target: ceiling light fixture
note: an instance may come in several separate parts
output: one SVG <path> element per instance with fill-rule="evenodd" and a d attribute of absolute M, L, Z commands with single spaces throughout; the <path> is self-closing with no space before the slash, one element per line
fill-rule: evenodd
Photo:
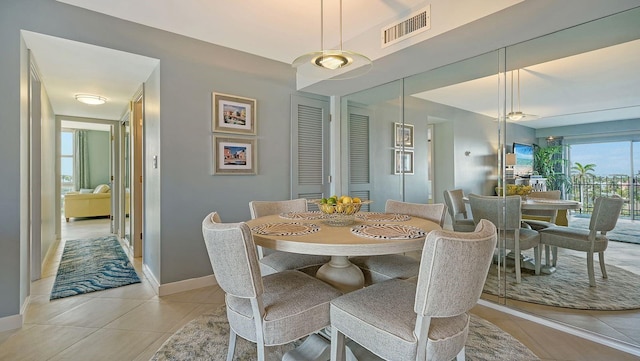
<path fill-rule="evenodd" d="M 75 99 L 80 102 L 90 105 L 98 105 L 105 104 L 107 100 L 106 98 L 101 96 L 88 94 L 75 94 Z"/>
<path fill-rule="evenodd" d="M 514 111 L 513 105 L 514 101 L 514 88 L 513 71 L 511 71 L 511 111 L 507 114 L 507 118 L 513 121 L 517 121 L 521 120 L 526 117 L 529 118 L 537 118 L 537 116 L 527 114 L 523 113 L 520 109 L 520 81 L 519 68 L 517 71 L 517 111 Z"/>
<path fill-rule="evenodd" d="M 366 56 L 351 51 L 343 50 L 342 29 L 342 0 L 340 0 L 340 34 L 339 49 L 324 49 L 324 11 L 323 0 L 321 0 L 320 18 L 321 29 L 320 33 L 321 37 L 321 50 L 302 55 L 293 61 L 292 66 L 297 69 L 299 75 L 304 77 L 337 80 L 352 78 L 363 75 L 369 71 L 372 66 L 371 60 Z"/>

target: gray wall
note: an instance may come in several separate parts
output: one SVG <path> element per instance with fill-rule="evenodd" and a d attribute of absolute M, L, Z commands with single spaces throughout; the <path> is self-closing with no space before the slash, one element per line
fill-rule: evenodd
<path fill-rule="evenodd" d="M 145 260 L 154 276 L 162 284 L 210 275 L 211 269 L 202 240 L 201 221 L 208 212 L 218 210 L 224 221 L 232 222 L 250 219 L 248 202 L 253 199 L 288 199 L 290 186 L 289 163 L 290 95 L 295 92 L 295 72 L 289 65 L 276 62 L 135 24 L 50 0 L 29 0 L 3 3 L 0 13 L 0 47 L 4 50 L 0 62 L 0 87 L 3 95 L 0 99 L 0 163 L 4 172 L 0 196 L 0 318 L 17 315 L 29 291 L 26 208 L 21 205 L 21 200 L 26 201 L 27 188 L 21 187 L 20 160 L 26 153 L 20 142 L 20 121 L 26 121 L 26 88 L 19 85 L 25 81 L 25 49 L 20 37 L 21 29 L 143 55 L 161 60 L 160 66 L 150 78 L 146 107 L 145 172 L 145 199 L 148 207 L 145 212 Z M 215 91 L 257 99 L 258 176 L 212 176 L 211 94 Z M 153 155 L 159 155 L 159 169 L 149 168 Z"/>

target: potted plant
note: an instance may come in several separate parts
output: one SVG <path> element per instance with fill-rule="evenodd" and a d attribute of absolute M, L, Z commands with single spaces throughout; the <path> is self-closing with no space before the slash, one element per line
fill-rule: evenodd
<path fill-rule="evenodd" d="M 543 147 L 534 144 L 534 172 L 546 179 L 547 190 L 559 190 L 564 193 L 566 190 L 570 189 L 571 183 L 570 179 L 565 170 L 566 170 L 570 162 L 564 157 L 565 153 L 565 149 L 569 146 L 555 145 Z"/>

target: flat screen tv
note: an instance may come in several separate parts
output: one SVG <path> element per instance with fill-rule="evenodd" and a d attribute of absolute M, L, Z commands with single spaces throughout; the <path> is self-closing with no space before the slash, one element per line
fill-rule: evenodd
<path fill-rule="evenodd" d="M 527 175 L 533 174 L 534 160 L 534 149 L 532 145 L 513 142 L 513 148 L 512 148 L 516 158 L 516 163 L 514 167 L 514 175 L 522 176 Z"/>

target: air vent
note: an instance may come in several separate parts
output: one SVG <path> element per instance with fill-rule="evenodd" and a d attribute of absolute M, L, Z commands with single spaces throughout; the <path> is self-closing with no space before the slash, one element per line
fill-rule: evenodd
<path fill-rule="evenodd" d="M 428 6 L 411 14 L 407 17 L 393 24 L 384 27 L 381 31 L 382 48 L 389 46 L 395 43 L 413 36 L 430 29 L 430 4 Z"/>

